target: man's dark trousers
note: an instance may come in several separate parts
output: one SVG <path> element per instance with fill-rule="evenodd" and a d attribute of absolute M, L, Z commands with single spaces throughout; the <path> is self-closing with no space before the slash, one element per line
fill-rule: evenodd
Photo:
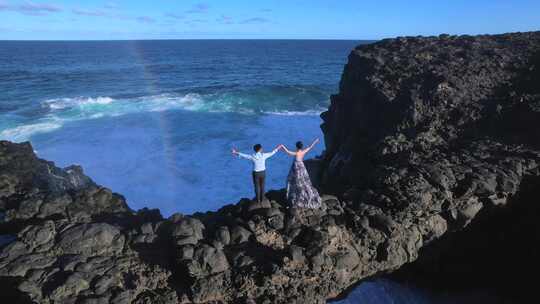
<path fill-rule="evenodd" d="M 258 171 L 260 172 L 253 171 L 252 173 L 255 192 L 257 202 L 262 202 L 264 195 L 265 191 L 264 187 L 265 183 L 265 171 Z"/>

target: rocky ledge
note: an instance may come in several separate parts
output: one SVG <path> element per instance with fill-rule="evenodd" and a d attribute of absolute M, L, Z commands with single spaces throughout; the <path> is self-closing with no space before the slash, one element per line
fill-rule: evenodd
<path fill-rule="evenodd" d="M 50 162 L 37 158 L 29 143 L 0 142 L 0 277 L 3 298 L 19 302 L 58 303 L 323 303 L 364 278 L 393 271 L 425 254 L 441 254 L 433 245 L 463 234 L 481 218 L 488 218 L 493 214 L 506 225 L 499 212 L 519 203 L 523 186 L 537 194 L 540 172 L 540 85 L 540 33 L 522 33 L 493 36 L 451 36 L 391 39 L 353 49 L 343 73 L 339 94 L 333 96 L 329 110 L 322 115 L 327 150 L 318 163 L 323 192 L 324 210 L 287 209 L 283 191 L 267 192 L 268 201 L 258 204 L 245 199 L 214 212 L 200 213 L 188 216 L 179 214 L 163 219 L 158 210 L 130 210 L 122 196 L 96 184 L 76 166 L 60 169 Z"/>

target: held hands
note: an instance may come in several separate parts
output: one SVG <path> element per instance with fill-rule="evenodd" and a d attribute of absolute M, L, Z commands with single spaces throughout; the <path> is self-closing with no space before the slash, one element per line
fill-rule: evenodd
<path fill-rule="evenodd" d="M 284 146 L 286 145 L 281 144 L 279 145 L 278 145 L 277 149 L 280 150 L 286 151 L 288 149 Z"/>

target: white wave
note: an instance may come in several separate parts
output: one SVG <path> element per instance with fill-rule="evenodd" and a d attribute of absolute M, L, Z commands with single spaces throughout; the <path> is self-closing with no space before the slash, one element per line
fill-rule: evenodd
<path fill-rule="evenodd" d="M 273 115 L 288 116 L 319 116 L 325 110 L 309 110 L 305 111 L 277 111 L 265 112 L 265 114 Z"/>
<path fill-rule="evenodd" d="M 141 98 L 146 106 L 148 111 L 158 112 L 173 109 L 182 109 L 192 111 L 198 111 L 204 109 L 205 103 L 201 95 L 196 93 L 189 93 L 182 96 L 176 96 L 168 94 L 164 94 L 153 96 L 145 97 Z"/>
<path fill-rule="evenodd" d="M 93 114 L 88 117 L 94 119 L 105 117 L 103 116 L 106 116 L 102 113 L 95 113 L 97 114 Z"/>
<path fill-rule="evenodd" d="M 77 97 L 73 98 L 65 98 L 53 99 L 45 100 L 42 104 L 46 106 L 52 110 L 60 110 L 68 108 L 79 107 L 90 105 L 105 105 L 114 102 L 114 99 L 110 97 L 98 97 L 94 98 L 90 97 Z"/>
<path fill-rule="evenodd" d="M 19 142 L 28 140 L 30 136 L 36 134 L 49 132 L 61 128 L 62 124 L 55 122 L 44 122 L 40 123 L 37 123 L 19 126 L 1 131 L 0 134 L 0 138 L 7 139 L 15 142 Z"/>
<path fill-rule="evenodd" d="M 302 111 L 279 110 L 279 104 L 276 110 L 264 110 L 264 104 L 257 103 L 256 97 L 228 93 L 210 93 L 206 94 L 190 93 L 182 95 L 178 94 L 163 94 L 124 99 L 116 99 L 109 97 L 82 97 L 49 99 L 42 102 L 42 106 L 50 110 L 49 114 L 39 120 L 25 125 L 21 125 L 0 130 L 0 137 L 16 141 L 28 140 L 32 135 L 56 130 L 68 122 L 107 117 L 117 117 L 132 113 L 149 112 L 159 112 L 171 110 L 181 110 L 199 112 L 234 113 L 249 115 L 260 114 L 290 116 L 318 116 L 325 110 L 321 108 Z"/>
<path fill-rule="evenodd" d="M 222 113 L 233 112 L 244 114 L 254 114 L 259 113 L 263 114 L 295 116 L 296 115 L 320 115 L 325 109 L 312 109 L 304 111 L 271 110 L 258 109 L 258 104 L 242 96 L 232 96 L 228 94 L 211 93 L 203 95 L 196 93 L 188 93 L 184 95 L 168 94 L 163 94 L 140 97 L 132 99 L 121 99 L 117 100 L 110 97 L 84 97 L 52 99 L 42 102 L 42 104 L 63 117 L 67 115 L 71 116 L 70 119 L 85 119 L 99 118 L 105 116 L 118 116 L 136 112 L 158 112 L 177 109 L 189 111 L 210 112 L 218 112 Z M 95 107 L 91 105 L 100 105 L 100 107 Z M 76 110 L 69 112 L 66 110 Z"/>

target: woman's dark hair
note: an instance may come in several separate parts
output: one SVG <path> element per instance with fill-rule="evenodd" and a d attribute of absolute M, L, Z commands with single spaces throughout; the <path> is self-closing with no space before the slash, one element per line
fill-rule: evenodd
<path fill-rule="evenodd" d="M 257 144 L 253 146 L 253 148 L 255 152 L 259 152 L 262 148 L 261 144 Z"/>
<path fill-rule="evenodd" d="M 296 141 L 296 148 L 298 149 L 302 149 L 303 148 L 303 144 L 302 141 L 298 141 L 297 143 Z"/>

